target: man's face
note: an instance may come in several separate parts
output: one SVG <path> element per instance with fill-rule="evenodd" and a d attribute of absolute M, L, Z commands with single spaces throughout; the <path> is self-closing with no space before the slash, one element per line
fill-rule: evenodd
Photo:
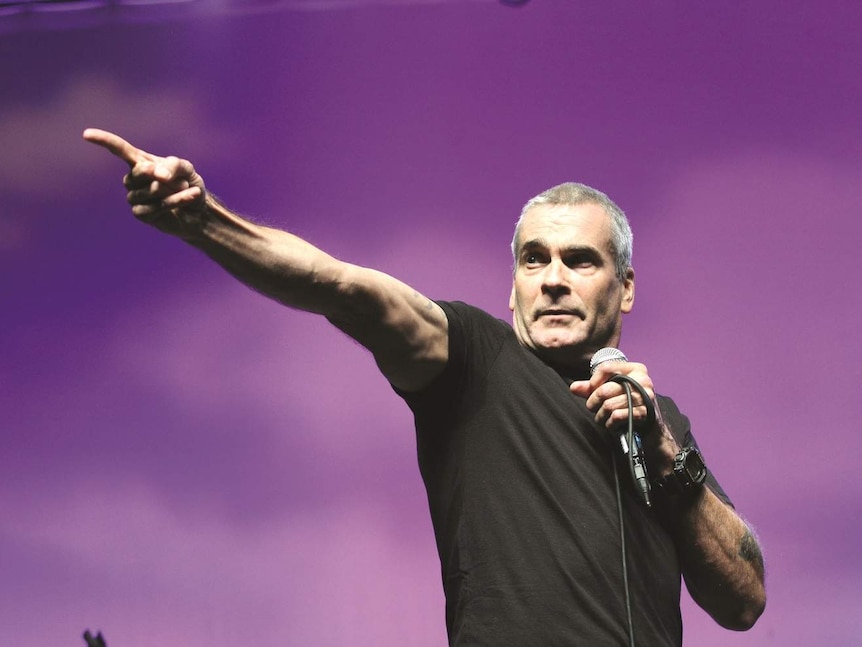
<path fill-rule="evenodd" d="M 537 205 L 525 214 L 518 237 L 518 252 L 509 306 L 513 313 L 513 324 L 517 337 L 522 344 L 536 351 L 539 356 L 555 365 L 584 366 L 596 350 L 605 346 L 617 346 L 620 337 L 622 314 L 631 311 L 634 298 L 634 273 L 630 270 L 623 280 L 617 278 L 612 250 L 610 218 L 601 206 L 589 203 L 577 205 Z"/>

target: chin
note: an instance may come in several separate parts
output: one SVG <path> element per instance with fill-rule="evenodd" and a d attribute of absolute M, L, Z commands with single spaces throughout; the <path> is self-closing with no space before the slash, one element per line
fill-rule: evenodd
<path fill-rule="evenodd" d="M 573 340 L 556 340 L 545 340 L 536 346 L 537 351 L 541 354 L 557 362 L 576 361 L 580 360 L 584 354 L 581 347 L 581 342 Z"/>
<path fill-rule="evenodd" d="M 574 334 L 547 334 L 536 337 L 536 343 L 537 347 L 549 350 L 554 350 L 575 349 L 585 342 L 581 337 Z"/>

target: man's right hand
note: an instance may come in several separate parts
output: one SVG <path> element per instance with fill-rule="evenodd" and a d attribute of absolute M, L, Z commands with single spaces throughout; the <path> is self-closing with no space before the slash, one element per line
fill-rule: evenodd
<path fill-rule="evenodd" d="M 207 194 L 203 180 L 189 161 L 175 157 L 160 157 L 139 149 L 117 135 L 100 129 L 89 128 L 84 131 L 83 139 L 102 147 L 129 164 L 130 171 L 123 179 L 123 183 L 128 192 L 127 199 L 136 218 L 165 232 L 183 238 L 190 238 L 200 230 L 207 205 Z"/>

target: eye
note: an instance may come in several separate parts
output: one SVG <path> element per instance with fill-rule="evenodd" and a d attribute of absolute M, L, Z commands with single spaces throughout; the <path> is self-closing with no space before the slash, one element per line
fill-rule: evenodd
<path fill-rule="evenodd" d="M 585 252 L 580 252 L 566 256 L 565 263 L 569 268 L 576 269 L 587 269 L 596 265 L 596 259 L 592 254 Z"/>
<path fill-rule="evenodd" d="M 524 253 L 523 258 L 523 264 L 528 267 L 535 267 L 540 265 L 546 262 L 544 255 L 538 252 L 534 251 L 529 251 Z"/>

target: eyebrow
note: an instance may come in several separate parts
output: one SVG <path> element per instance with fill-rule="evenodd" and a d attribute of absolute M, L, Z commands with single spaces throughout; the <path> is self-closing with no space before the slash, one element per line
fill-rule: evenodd
<path fill-rule="evenodd" d="M 551 247 L 547 240 L 542 238 L 535 238 L 524 242 L 519 250 L 522 252 L 532 250 L 538 248 L 542 248 L 547 249 Z M 595 254 L 601 255 L 601 251 L 597 248 L 591 245 L 580 245 L 574 244 L 566 246 L 561 249 L 562 253 L 583 252 L 589 252 Z"/>

